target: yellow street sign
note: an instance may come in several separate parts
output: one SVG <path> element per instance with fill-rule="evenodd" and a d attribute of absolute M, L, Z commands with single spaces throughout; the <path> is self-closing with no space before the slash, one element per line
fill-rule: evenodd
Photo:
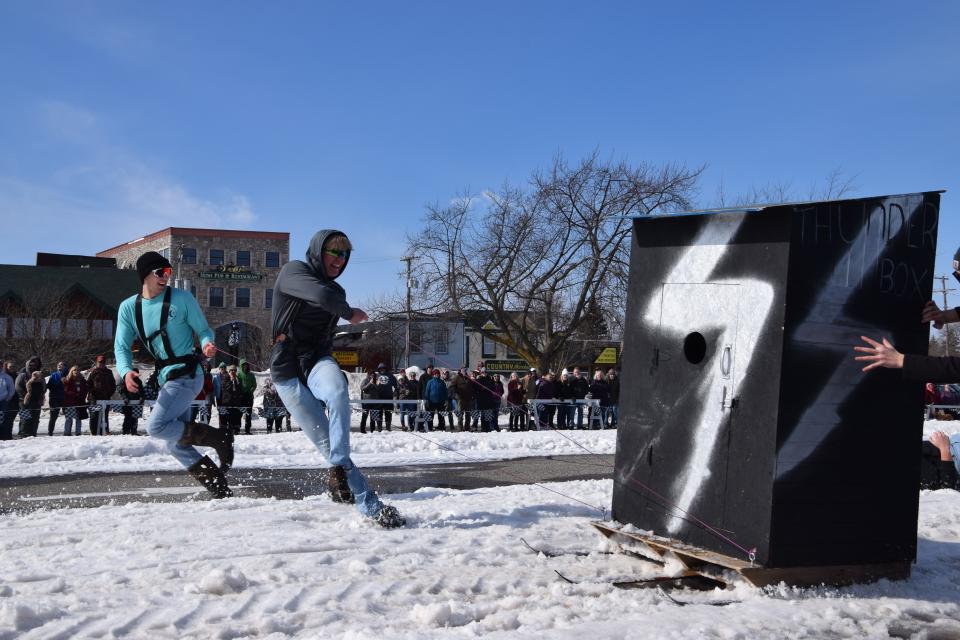
<path fill-rule="evenodd" d="M 336 350 L 331 353 L 340 366 L 359 366 L 358 352 L 356 351 Z"/>
<path fill-rule="evenodd" d="M 594 362 L 596 364 L 616 364 L 618 355 L 617 348 L 615 347 L 607 347 L 598 355 Z"/>

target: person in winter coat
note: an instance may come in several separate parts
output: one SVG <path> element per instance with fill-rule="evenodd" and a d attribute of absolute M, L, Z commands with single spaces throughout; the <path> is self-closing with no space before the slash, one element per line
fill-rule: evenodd
<path fill-rule="evenodd" d="M 509 430 L 514 431 L 527 430 L 525 403 L 524 399 L 525 393 L 523 382 L 519 378 L 516 372 L 510 374 L 507 387 L 507 404 L 510 412 L 509 419 Z"/>
<path fill-rule="evenodd" d="M 407 418 L 415 408 L 414 400 L 418 399 L 417 392 L 419 389 L 419 381 L 411 382 L 407 376 L 406 371 L 400 370 L 397 381 L 397 396 L 399 403 L 399 410 L 401 427 L 404 431 L 408 431 Z M 412 428 L 413 420 L 410 420 Z"/>
<path fill-rule="evenodd" d="M 469 377 L 466 368 L 461 368 L 454 377 L 451 386 L 454 391 L 455 399 L 458 407 L 457 420 L 457 426 L 460 431 L 472 431 L 478 422 L 474 412 L 476 408 L 475 400 L 476 394 L 474 383 Z M 464 426 L 464 418 L 466 418 L 466 426 Z"/>
<path fill-rule="evenodd" d="M 583 429 L 583 415 L 584 403 L 582 403 L 589 391 L 590 382 L 584 374 L 582 374 L 579 367 L 574 367 L 572 375 L 568 381 L 572 390 L 572 398 L 576 403 L 575 407 L 576 419 L 576 429 Z M 569 416 L 568 421 L 572 428 L 572 416 Z"/>
<path fill-rule="evenodd" d="M 121 408 L 121 412 L 123 416 L 122 434 L 127 435 L 138 435 L 138 420 L 142 416 L 144 403 L 144 393 L 142 388 L 138 388 L 134 391 L 128 390 L 122 380 L 118 385 L 117 392 L 124 403 Z M 139 375 L 139 369 L 135 367 L 130 370 Z"/>
<path fill-rule="evenodd" d="M 224 429 L 228 428 L 227 418 L 225 413 L 220 408 L 224 406 L 222 403 L 222 381 L 228 376 L 226 363 L 220 362 L 216 371 L 212 375 L 214 392 L 213 390 L 214 401 L 217 407 L 218 428 Z M 211 423 L 213 413 L 211 408 Z"/>
<path fill-rule="evenodd" d="M 227 369 L 227 377 L 221 381 L 221 413 L 226 416 L 227 429 L 236 436 L 240 433 L 243 411 L 242 407 L 245 399 L 244 393 L 236 364 L 231 364 Z"/>
<path fill-rule="evenodd" d="M 607 376 L 606 380 L 609 388 L 609 405 L 607 413 L 608 419 L 608 426 L 611 428 L 616 428 L 618 423 L 619 411 L 620 379 L 615 370 L 612 368 L 607 371 Z"/>
<path fill-rule="evenodd" d="M 271 355 L 271 376 L 284 404 L 313 443 L 331 465 L 328 480 L 332 498 L 339 502 L 354 503 L 361 514 L 381 526 L 390 528 L 403 526 L 406 521 L 395 507 L 383 504 L 349 454 L 350 408 L 347 381 L 331 352 L 334 332 L 341 317 L 354 325 L 369 319 L 365 311 L 348 305 L 345 291 L 336 281 L 348 264 L 353 247 L 346 235 L 338 230 L 320 230 L 311 239 L 305 261 L 291 261 L 284 265 L 275 283 L 272 316 L 272 335 L 274 346 Z"/>
<path fill-rule="evenodd" d="M 540 383 L 540 378 L 535 368 L 530 367 L 530 371 L 521 380 L 523 383 L 523 396 L 527 403 L 537 399 L 537 387 Z M 536 411 L 532 410 L 535 405 L 531 404 L 527 410 L 528 419 L 527 424 L 527 429 L 537 429 L 537 418 Z"/>
<path fill-rule="evenodd" d="M 373 433 L 375 429 L 375 422 L 378 418 L 379 414 L 379 408 L 377 403 L 364 401 L 378 399 L 378 392 L 376 382 L 376 372 L 370 371 L 360 385 L 361 399 L 361 409 L 360 432 L 365 434 L 367 422 L 369 417 L 370 432 Z"/>
<path fill-rule="evenodd" d="M 456 409 L 456 403 L 451 389 L 453 380 L 450 370 L 444 370 L 441 375 L 441 378 L 447 388 L 447 400 L 445 406 L 445 412 L 451 432 L 454 430 L 454 413 Z"/>
<path fill-rule="evenodd" d="M 388 401 L 395 400 L 397 396 L 398 386 L 397 380 L 387 369 L 385 363 L 379 363 L 376 375 L 377 395 L 377 399 L 383 401 Z M 386 402 L 380 402 L 377 407 L 381 410 L 381 419 L 377 421 L 379 431 L 385 418 L 386 430 L 390 432 L 392 424 L 392 411 L 393 405 Z"/>
<path fill-rule="evenodd" d="M 63 387 L 62 378 L 67 374 L 67 368 L 65 362 L 58 362 L 56 370 L 47 378 L 46 386 L 48 393 L 49 418 L 48 423 L 48 435 L 53 436 L 55 429 L 55 423 L 60 414 L 63 403 Z"/>
<path fill-rule="evenodd" d="M 42 396 L 39 404 L 36 408 L 28 407 L 24 401 L 28 390 L 27 383 L 33 378 L 33 373 L 41 370 L 42 364 L 40 356 L 33 356 L 27 362 L 24 368 L 18 373 L 15 383 L 16 390 L 19 398 L 20 417 L 19 432 L 20 437 L 31 437 L 37 435 L 40 413 L 43 401 Z"/>
<path fill-rule="evenodd" d="M 610 403 L 609 396 L 609 385 L 606 380 L 602 371 L 598 369 L 595 373 L 589 388 L 589 393 L 592 399 L 598 402 L 598 407 L 590 409 L 599 411 L 599 419 L 600 428 L 606 428 L 606 417 L 609 410 Z M 593 424 L 593 420 L 588 418 L 588 424 Z"/>
<path fill-rule="evenodd" d="M 494 384 L 494 389 L 497 395 L 497 406 L 496 408 L 498 417 L 502 407 L 505 390 L 500 374 L 493 374 L 492 377 Z"/>
<path fill-rule="evenodd" d="M 98 354 L 94 367 L 88 374 L 89 396 L 88 401 L 91 406 L 95 405 L 98 400 L 111 400 L 116 390 L 117 382 L 111 370 L 106 367 L 105 356 Z M 101 433 L 109 435 L 109 406 L 103 406 L 103 409 L 94 411 L 90 424 L 91 434 L 96 435 Z"/>
<path fill-rule="evenodd" d="M 256 379 L 250 369 L 250 365 L 245 359 L 241 359 L 238 372 L 238 377 L 241 383 L 242 395 L 242 406 L 245 433 L 249 435 L 251 431 L 252 410 L 255 391 L 257 387 Z"/>
<path fill-rule="evenodd" d="M 267 433 L 271 433 L 275 424 L 277 433 L 282 432 L 282 424 L 284 412 L 281 412 L 282 402 L 271 380 L 265 380 L 263 390 L 263 407 Z"/>
<path fill-rule="evenodd" d="M 430 380 L 427 382 L 425 394 L 426 411 L 430 414 L 428 423 L 430 428 L 432 428 L 434 414 L 437 414 L 438 426 L 439 430 L 445 431 L 445 424 L 443 410 L 448 397 L 447 388 L 441 377 L 439 369 L 434 369 Z"/>
<path fill-rule="evenodd" d="M 17 413 L 18 409 L 18 399 L 15 386 L 15 378 L 9 372 L 15 369 L 14 361 L 7 361 L 0 364 L 0 440 L 10 440 L 13 438 L 12 433 L 12 428 L 14 417 Z"/>
<path fill-rule="evenodd" d="M 63 380 L 64 388 L 64 397 L 63 408 L 65 419 L 64 436 L 81 435 L 82 429 L 82 421 L 88 417 L 88 411 L 86 405 L 86 399 L 89 394 L 87 381 L 82 375 L 78 366 L 72 366 Z M 71 429 L 75 426 L 75 430 Z"/>
<path fill-rule="evenodd" d="M 555 375 L 552 371 L 548 371 L 543 377 L 538 384 L 536 394 L 536 400 L 549 402 L 537 402 L 537 426 L 538 430 L 546 428 L 554 429 L 554 415 L 556 411 L 556 400 L 559 394 L 559 386 L 554 379 Z"/>
<path fill-rule="evenodd" d="M 32 437 L 36 437 L 39 419 L 39 415 L 44 401 L 45 393 L 45 382 L 41 371 L 34 371 L 26 383 L 26 392 L 23 402 L 24 408 L 32 412 L 36 412 L 37 417 L 31 424 L 31 429 L 27 436 Z"/>
<path fill-rule="evenodd" d="M 484 367 L 477 372 L 476 385 L 476 399 L 477 409 L 480 413 L 480 427 L 483 432 L 489 432 L 495 429 L 499 431 L 497 424 L 497 415 L 496 411 L 500 401 L 500 397 L 496 392 L 496 387 L 492 378 L 487 372 Z"/>

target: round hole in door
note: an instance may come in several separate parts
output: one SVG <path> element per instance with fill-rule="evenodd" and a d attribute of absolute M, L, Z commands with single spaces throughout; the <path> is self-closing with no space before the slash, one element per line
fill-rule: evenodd
<path fill-rule="evenodd" d="M 684 354 L 687 360 L 692 364 L 699 364 L 704 358 L 706 354 L 707 346 L 704 336 L 698 332 L 692 332 L 685 337 L 683 349 Z"/>

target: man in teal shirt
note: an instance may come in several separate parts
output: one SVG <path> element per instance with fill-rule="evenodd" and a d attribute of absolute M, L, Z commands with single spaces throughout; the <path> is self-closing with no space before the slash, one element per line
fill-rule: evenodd
<path fill-rule="evenodd" d="M 120 305 L 114 346 L 117 369 L 128 391 L 135 394 L 142 383 L 133 368 L 131 345 L 136 338 L 155 361 L 160 391 L 147 423 L 147 434 L 165 441 L 170 452 L 193 476 L 218 499 L 232 495 L 224 475 L 233 462 L 233 436 L 223 430 L 190 420 L 190 404 L 202 388 L 203 378 L 198 357 L 194 352 L 194 335 L 199 338 L 204 356 L 211 357 L 217 352 L 213 342 L 214 334 L 194 297 L 188 292 L 168 286 L 172 270 L 169 261 L 157 252 L 147 252 L 138 259 L 136 267 L 142 283 L 141 293 L 124 300 Z M 194 445 L 213 447 L 221 460 L 219 468 L 206 456 L 197 451 Z"/>

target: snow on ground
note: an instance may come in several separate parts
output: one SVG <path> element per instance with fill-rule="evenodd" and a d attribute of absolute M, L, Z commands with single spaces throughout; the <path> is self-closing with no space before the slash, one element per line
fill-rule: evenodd
<path fill-rule="evenodd" d="M 375 527 L 350 508 L 317 496 L 302 501 L 248 498 L 59 509 L 0 516 L 0 639 L 117 637 L 122 638 L 470 638 L 808 638 L 960 638 L 960 494 L 952 491 L 920 492 L 918 559 L 910 580 L 840 588 L 738 587 L 729 591 L 673 591 L 674 601 L 653 590 L 618 590 L 609 582 L 663 575 L 660 568 L 622 554 L 588 525 L 611 501 L 612 480 L 594 480 L 530 485 L 460 491 L 434 488 L 385 497 L 408 517 L 407 528 L 387 531 Z M 150 438 L 117 437 L 41 438 L 0 444 L 0 468 L 7 477 L 25 472 L 15 450 L 33 451 L 32 475 L 77 470 L 172 468 L 158 452 L 144 453 L 128 468 L 120 460 L 156 445 Z M 472 456 L 538 455 L 566 440 L 555 432 L 522 434 L 430 434 L 430 438 L 464 448 Z M 302 433 L 240 437 L 237 458 L 242 464 L 271 466 L 270 457 L 295 465 L 319 465 Z M 408 433 L 353 437 L 358 460 L 436 462 L 445 455 Z M 593 450 L 613 451 L 613 432 L 567 432 Z M 551 558 L 529 551 L 518 539 L 547 550 L 588 552 Z M 924 432 L 958 430 L 953 423 L 926 423 Z M 554 569 L 579 583 L 561 581 Z"/>
<path fill-rule="evenodd" d="M 614 548 L 588 525 L 598 514 L 572 498 L 596 505 L 610 504 L 611 480 L 550 483 L 571 500 L 529 484 L 464 491 L 430 488 L 388 498 L 410 519 L 406 528 L 388 531 L 375 528 L 352 509 L 320 497 L 299 501 L 243 498 L 53 510 L 0 518 L 0 638 L 330 638 L 518 638 L 749 638 L 958 637 L 960 624 L 960 494 L 950 491 L 926 492 L 921 496 L 919 557 L 910 580 L 836 589 L 750 588 L 707 592 L 673 591 L 673 598 L 690 604 L 682 607 L 653 590 L 618 590 L 610 580 L 658 576 L 659 568 L 628 556 L 601 553 Z M 552 558 L 530 552 L 518 541 L 521 536 L 538 548 L 591 552 Z M 579 584 L 568 584 L 555 575 L 555 568 Z"/>
<path fill-rule="evenodd" d="M 372 434 L 351 433 L 352 460 L 360 467 L 453 463 L 500 460 L 536 456 L 586 454 L 614 454 L 617 434 L 614 430 L 477 433 L 432 432 L 425 434 L 395 431 Z M 114 435 L 99 437 L 85 435 L 78 437 L 42 437 L 0 442 L 0 477 L 29 477 L 89 473 L 177 470 L 183 469 L 167 452 L 163 442 L 151 437 Z M 301 431 L 274 434 L 239 435 L 235 442 L 235 468 L 312 468 L 326 466 L 324 459 Z"/>

